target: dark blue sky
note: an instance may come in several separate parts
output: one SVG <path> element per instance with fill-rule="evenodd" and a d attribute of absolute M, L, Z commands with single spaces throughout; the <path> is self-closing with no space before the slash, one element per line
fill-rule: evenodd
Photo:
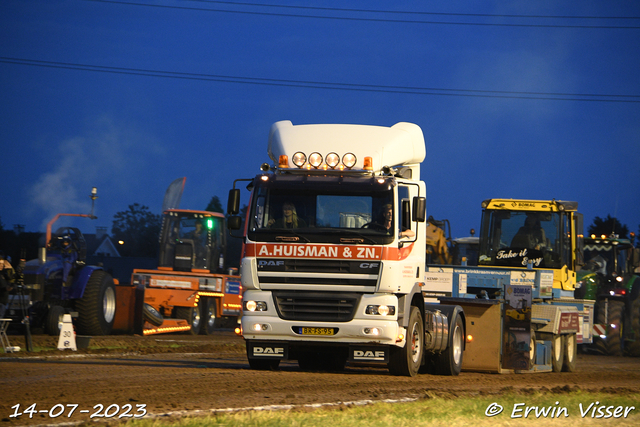
<path fill-rule="evenodd" d="M 73 225 L 88 233 L 100 226 L 111 228 L 114 214 L 137 202 L 159 214 L 165 189 L 176 177 L 187 177 L 181 208 L 204 209 L 214 194 L 225 203 L 234 179 L 252 177 L 267 160 L 268 131 L 274 121 L 290 120 L 294 123 L 352 123 L 390 126 L 402 120 L 419 124 L 427 141 L 427 157 L 421 170 L 428 189 L 428 215 L 450 220 L 454 237 L 466 236 L 470 228 L 479 228 L 482 200 L 493 197 L 576 200 L 588 226 L 596 216 L 615 215 L 634 232 L 640 227 L 640 3 L 627 1 L 485 2 L 475 5 L 467 1 L 429 2 L 336 1 L 310 2 L 283 0 L 279 7 L 233 2 L 157 0 L 121 1 L 4 1 L 0 2 L 0 130 L 4 182 L 0 187 L 0 219 L 6 229 L 22 223 L 28 231 L 44 231 L 47 221 L 58 213 L 89 213 L 91 187 L 98 187 L 97 220 L 60 220 L 56 225 Z"/>

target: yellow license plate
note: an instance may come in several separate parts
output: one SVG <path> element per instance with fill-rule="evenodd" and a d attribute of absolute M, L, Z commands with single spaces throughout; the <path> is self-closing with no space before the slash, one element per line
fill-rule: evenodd
<path fill-rule="evenodd" d="M 334 328 L 328 328 L 306 327 L 302 327 L 301 330 L 301 334 L 304 335 L 334 335 Z"/>

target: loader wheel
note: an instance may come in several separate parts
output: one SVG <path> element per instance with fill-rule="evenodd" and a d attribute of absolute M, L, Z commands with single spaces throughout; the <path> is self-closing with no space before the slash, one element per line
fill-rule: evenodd
<path fill-rule="evenodd" d="M 577 353 L 577 338 L 576 334 L 570 334 L 563 336 L 564 357 L 562 369 L 563 372 L 575 372 L 576 367 Z"/>
<path fill-rule="evenodd" d="M 176 317 L 180 319 L 186 319 L 189 324 L 191 325 L 191 329 L 186 332 L 192 335 L 198 335 L 201 327 L 201 323 L 200 306 L 194 307 L 176 307 Z"/>
<path fill-rule="evenodd" d="M 561 372 L 563 367 L 564 359 L 564 341 L 562 335 L 553 335 L 552 340 L 551 356 L 552 370 L 554 372 Z"/>
<path fill-rule="evenodd" d="M 410 310 L 409 322 L 407 332 L 407 339 L 404 348 L 392 347 L 390 350 L 390 359 L 388 365 L 389 370 L 392 375 L 413 377 L 417 374 L 421 365 L 424 352 L 424 323 L 418 307 L 412 306 Z"/>
<path fill-rule="evenodd" d="M 163 317 L 157 309 L 150 305 L 144 302 L 143 309 L 143 318 L 152 325 L 157 327 L 162 325 L 164 321 Z"/>
<path fill-rule="evenodd" d="M 634 334 L 633 341 L 629 340 L 625 346 L 625 351 L 627 355 L 634 357 L 640 357 L 640 296 L 638 296 L 632 301 L 631 305 L 630 322 L 631 328 Z"/>
<path fill-rule="evenodd" d="M 60 306 L 54 305 L 49 308 L 47 313 L 45 325 L 45 331 L 48 335 L 53 336 L 59 336 L 61 328 L 61 322 L 63 321 L 63 317 L 65 313 L 65 309 Z"/>
<path fill-rule="evenodd" d="M 456 376 L 460 373 L 462 365 L 464 346 L 464 340 L 465 338 L 463 320 L 460 316 L 456 314 L 452 324 L 452 328 L 449 335 L 449 342 L 446 350 L 440 354 L 439 359 L 437 362 L 437 373 L 441 375 Z"/>
<path fill-rule="evenodd" d="M 77 321 L 78 334 L 83 335 L 109 335 L 112 329 L 115 317 L 116 307 L 116 298 L 115 287 L 113 279 L 109 274 L 102 270 L 95 270 L 91 275 L 88 281 L 82 298 L 76 301 L 75 306 L 79 315 Z"/>
<path fill-rule="evenodd" d="M 206 298 L 201 305 L 202 309 L 201 318 L 202 316 L 203 324 L 200 333 L 202 334 L 209 335 L 213 334 L 216 329 L 219 328 L 222 321 L 222 319 L 218 317 L 217 312 L 217 308 L 216 299 L 212 298 Z"/>
<path fill-rule="evenodd" d="M 623 350 L 624 340 L 623 342 L 624 314 L 625 306 L 623 301 L 613 300 L 608 300 L 608 305 L 606 300 L 599 300 L 596 306 L 596 323 L 606 325 L 606 338 L 595 337 L 594 344 L 597 350 L 604 355 L 619 356 L 623 355 Z"/>

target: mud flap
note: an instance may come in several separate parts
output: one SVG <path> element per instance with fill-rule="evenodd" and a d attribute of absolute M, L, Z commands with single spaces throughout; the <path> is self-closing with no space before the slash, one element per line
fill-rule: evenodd
<path fill-rule="evenodd" d="M 389 346 L 349 346 L 349 362 L 358 362 L 360 363 L 365 362 L 388 363 L 389 359 Z"/>
<path fill-rule="evenodd" d="M 287 360 L 289 351 L 287 343 L 251 341 L 246 341 L 247 351 L 247 356 L 252 359 Z"/>

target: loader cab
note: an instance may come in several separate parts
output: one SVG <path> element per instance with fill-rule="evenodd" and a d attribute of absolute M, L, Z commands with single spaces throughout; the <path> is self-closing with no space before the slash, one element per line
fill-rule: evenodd
<path fill-rule="evenodd" d="M 217 273 L 224 273 L 226 261 L 225 257 L 226 237 L 223 214 L 204 211 L 168 210 L 164 212 L 160 240 L 159 268 L 177 271 L 195 271 Z"/>
<path fill-rule="evenodd" d="M 533 268 L 554 270 L 554 287 L 572 291 L 576 282 L 576 272 L 582 263 L 582 216 L 576 212 L 577 206 L 576 202 L 504 200 L 490 199 L 484 202 L 481 228 L 478 265 L 483 266 Z"/>

